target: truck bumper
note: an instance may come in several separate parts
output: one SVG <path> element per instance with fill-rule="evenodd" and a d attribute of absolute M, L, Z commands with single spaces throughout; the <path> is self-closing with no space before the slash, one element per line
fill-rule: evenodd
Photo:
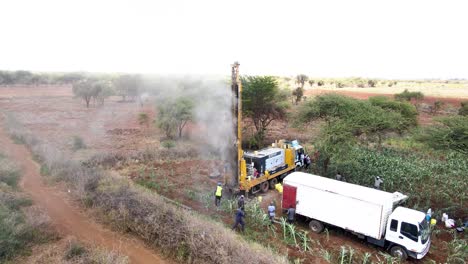
<path fill-rule="evenodd" d="M 418 259 L 422 259 L 428 252 L 430 248 L 431 242 L 430 240 L 429 240 L 426 246 L 423 250 L 424 251 L 417 253 L 419 252 L 413 252 L 408 250 L 408 255 L 413 258 Z"/>
<path fill-rule="evenodd" d="M 417 259 L 422 259 L 428 252 L 430 248 L 431 242 L 431 240 L 429 240 L 425 248 L 422 253 L 417 254 L 417 258 L 416 256 Z"/>

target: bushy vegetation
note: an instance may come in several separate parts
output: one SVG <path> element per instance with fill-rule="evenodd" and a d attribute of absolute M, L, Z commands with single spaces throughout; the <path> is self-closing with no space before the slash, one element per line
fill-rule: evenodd
<path fill-rule="evenodd" d="M 389 101 L 383 98 L 376 98 L 372 101 L 359 100 L 344 96 L 335 94 L 328 94 L 317 97 L 313 100 L 306 103 L 300 108 L 297 120 L 302 123 L 308 123 L 314 120 L 325 120 L 325 125 L 321 132 L 319 142 L 317 142 L 323 152 L 331 158 L 346 150 L 351 146 L 357 143 L 377 143 L 380 147 L 386 134 L 393 131 L 402 132 L 415 125 L 415 117 L 413 113 L 414 109 L 410 106 Z"/>
<path fill-rule="evenodd" d="M 468 155 L 468 116 L 452 116 L 450 117 L 445 117 L 436 119 L 437 124 L 426 128 L 418 135 L 417 140 L 424 143 L 432 148 L 439 150 L 451 150 L 456 151 L 463 154 Z"/>
<path fill-rule="evenodd" d="M 419 92 L 411 92 L 406 89 L 401 93 L 395 94 L 394 96 L 396 100 L 407 101 L 416 100 L 422 100 L 424 97 L 423 93 Z"/>
<path fill-rule="evenodd" d="M 156 121 L 159 128 L 165 133 L 166 137 L 170 139 L 174 137 L 177 132 L 178 138 L 182 138 L 182 132 L 186 125 L 189 121 L 193 120 L 194 116 L 193 111 L 194 107 L 194 103 L 190 98 L 186 97 L 180 97 L 178 98 L 168 99 L 164 102 L 161 102 L 158 106 L 158 117 Z"/>
<path fill-rule="evenodd" d="M 1 153 L 0 154 L 0 182 L 2 182 L 14 188 L 16 188 L 17 185 L 19 180 L 19 171 L 15 165 L 10 161 Z"/>
<path fill-rule="evenodd" d="M 15 190 L 18 179 L 18 169 L 7 160 L 4 156 L 0 156 L 0 262 L 12 259 L 18 255 L 25 253 L 35 244 L 47 241 L 55 237 L 50 229 L 48 217 L 35 207 L 31 207 L 31 200 L 21 193 Z M 4 177 L 6 174 L 11 176 Z"/>
<path fill-rule="evenodd" d="M 86 145 L 81 137 L 77 136 L 73 136 L 72 149 L 75 151 L 82 149 L 85 149 L 86 147 Z"/>
<path fill-rule="evenodd" d="M 465 101 L 461 103 L 461 106 L 458 112 L 459 115 L 464 116 L 468 116 L 468 101 Z"/>

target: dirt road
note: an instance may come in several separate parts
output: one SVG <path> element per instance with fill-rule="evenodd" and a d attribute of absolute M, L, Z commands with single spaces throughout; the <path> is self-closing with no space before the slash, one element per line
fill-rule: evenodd
<path fill-rule="evenodd" d="M 21 167 L 23 175 L 21 182 L 21 186 L 25 192 L 29 193 L 35 204 L 45 209 L 55 226 L 61 234 L 74 236 L 81 241 L 93 245 L 97 245 L 108 250 L 114 250 L 128 256 L 131 263 L 149 263 L 158 264 L 172 262 L 164 260 L 155 254 L 140 241 L 136 239 L 131 239 L 120 234 L 111 231 L 104 228 L 82 213 L 78 207 L 72 205 L 64 194 L 57 190 L 44 184 L 39 173 L 39 165 L 32 158 L 31 154 L 24 145 L 14 144 L 0 125 L 0 144 L 2 151 L 8 154 Z"/>

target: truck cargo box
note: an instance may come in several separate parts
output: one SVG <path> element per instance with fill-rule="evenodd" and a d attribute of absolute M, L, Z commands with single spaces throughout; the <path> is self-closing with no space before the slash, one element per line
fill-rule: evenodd
<path fill-rule="evenodd" d="M 291 206 L 295 206 L 297 214 L 326 223 L 354 232 L 377 239 L 381 239 L 385 231 L 387 218 L 392 212 L 394 206 L 407 198 L 407 196 L 397 193 L 390 193 L 362 186 L 339 181 L 315 175 L 299 172 L 295 172 L 284 178 L 283 199 L 283 208 L 287 208 Z"/>

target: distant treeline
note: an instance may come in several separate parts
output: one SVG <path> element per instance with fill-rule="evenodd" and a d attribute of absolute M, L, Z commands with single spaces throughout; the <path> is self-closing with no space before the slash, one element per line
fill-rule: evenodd
<path fill-rule="evenodd" d="M 115 74 L 109 74 L 87 73 L 74 72 L 64 73 L 38 73 L 27 71 L 21 70 L 16 71 L 0 71 L 0 85 L 41 85 L 64 84 L 72 84 L 78 81 L 91 77 L 98 79 L 111 79 L 119 75 Z"/>

